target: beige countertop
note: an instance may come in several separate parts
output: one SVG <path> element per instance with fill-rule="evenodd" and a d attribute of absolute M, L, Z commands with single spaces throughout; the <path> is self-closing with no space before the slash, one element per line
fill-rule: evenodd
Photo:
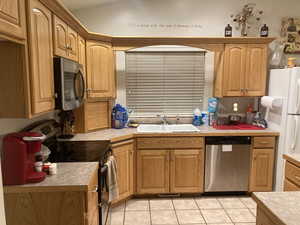
<path fill-rule="evenodd" d="M 92 178 L 98 169 L 98 162 L 70 162 L 66 163 L 57 163 L 57 175 L 50 175 L 46 176 L 45 180 L 41 182 L 37 183 L 31 183 L 23 185 L 18 185 L 4 186 L 4 193 L 10 193 L 38 191 L 61 191 L 65 189 L 69 191 L 72 190 L 74 191 L 87 190 L 90 182 Z"/>
<path fill-rule="evenodd" d="M 199 132 L 183 133 L 138 133 L 136 128 L 112 129 L 106 129 L 89 133 L 76 134 L 70 141 L 99 141 L 110 140 L 111 142 L 115 142 L 135 137 L 160 136 L 218 136 L 279 136 L 279 132 L 270 129 L 260 130 L 217 130 L 211 127 L 205 126 L 201 126 L 197 128 L 199 128 Z"/>
<path fill-rule="evenodd" d="M 261 206 L 267 210 L 275 217 L 273 218 L 277 220 L 281 223 L 285 225 L 299 225 L 300 223 L 300 192 L 254 192 L 253 196 L 259 207 Z"/>
<path fill-rule="evenodd" d="M 287 153 L 289 154 L 285 154 L 284 153 L 283 158 L 292 163 L 298 166 L 299 168 L 300 166 L 300 154 L 298 153 L 299 154 L 293 153 L 295 154 L 291 153 Z"/>

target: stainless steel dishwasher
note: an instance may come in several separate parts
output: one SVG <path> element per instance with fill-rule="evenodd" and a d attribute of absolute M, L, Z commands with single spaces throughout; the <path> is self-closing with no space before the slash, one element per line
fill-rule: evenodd
<path fill-rule="evenodd" d="M 249 178 L 250 166 L 250 159 L 251 137 L 223 136 L 225 137 L 206 137 L 205 142 L 206 146 L 205 177 L 205 192 L 241 192 L 248 191 Z"/>

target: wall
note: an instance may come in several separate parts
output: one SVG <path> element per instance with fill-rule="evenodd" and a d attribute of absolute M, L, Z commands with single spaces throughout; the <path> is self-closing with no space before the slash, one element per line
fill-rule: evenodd
<path fill-rule="evenodd" d="M 230 15 L 240 11 L 243 5 L 250 2 L 256 3 L 258 9 L 264 10 L 263 22 L 269 25 L 271 36 L 279 36 L 281 18 L 287 16 L 292 16 L 299 17 L 299 13 L 300 7 L 299 0 L 289 0 L 285 1 L 279 0 L 229 0 L 225 1 L 215 0 L 206 1 L 202 0 L 149 0 L 118 0 L 104 3 L 98 6 L 74 11 L 73 12 L 91 31 L 120 36 L 179 36 L 224 36 L 224 28 L 227 23 L 231 23 Z M 199 25 L 202 27 L 176 28 L 172 27 L 168 28 L 154 27 L 138 27 L 133 25 L 137 24 L 166 24 Z M 240 33 L 235 32 L 236 35 Z"/>

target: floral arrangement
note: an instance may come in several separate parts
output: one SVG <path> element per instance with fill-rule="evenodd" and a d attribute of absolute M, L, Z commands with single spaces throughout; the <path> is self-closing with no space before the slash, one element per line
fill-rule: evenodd
<path fill-rule="evenodd" d="M 232 14 L 231 17 L 233 20 L 237 25 L 236 29 L 241 29 L 241 36 L 247 36 L 247 30 L 251 28 L 251 25 L 255 24 L 260 22 L 263 11 L 261 10 L 255 10 L 256 3 L 250 3 L 245 5 L 244 6 L 241 12 L 240 12 L 235 15 Z"/>

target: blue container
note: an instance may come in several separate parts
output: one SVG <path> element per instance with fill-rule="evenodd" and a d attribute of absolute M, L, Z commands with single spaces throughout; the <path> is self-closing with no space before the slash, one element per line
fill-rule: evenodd
<path fill-rule="evenodd" d="M 211 113 L 215 113 L 217 110 L 218 101 L 217 98 L 212 98 L 214 97 L 208 99 L 208 112 Z"/>
<path fill-rule="evenodd" d="M 128 114 L 127 109 L 119 104 L 116 104 L 113 109 L 112 112 L 112 127 L 117 129 L 121 129 L 125 127 L 128 121 Z"/>

